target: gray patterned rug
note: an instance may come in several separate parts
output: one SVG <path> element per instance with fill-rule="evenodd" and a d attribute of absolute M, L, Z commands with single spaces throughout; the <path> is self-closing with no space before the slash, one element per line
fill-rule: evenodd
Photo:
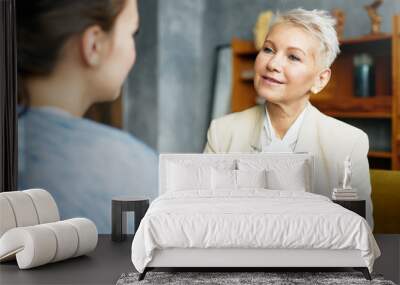
<path fill-rule="evenodd" d="M 286 285 L 309 284 L 345 285 L 349 284 L 354 285 L 363 284 L 396 285 L 391 281 L 384 280 L 382 276 L 378 275 L 372 275 L 373 281 L 366 280 L 360 272 L 156 272 L 152 271 L 147 273 L 144 280 L 138 281 L 139 273 L 132 273 L 122 274 L 116 284 L 118 285 L 151 284 L 161 285 L 166 284 L 178 285 L 195 284 L 231 285 L 236 284 L 244 285 L 249 284 Z"/>

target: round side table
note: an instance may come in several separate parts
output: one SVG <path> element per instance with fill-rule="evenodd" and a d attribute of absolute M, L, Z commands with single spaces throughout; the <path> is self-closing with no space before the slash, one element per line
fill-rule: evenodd
<path fill-rule="evenodd" d="M 149 199 L 141 197 L 112 197 L 112 241 L 122 241 L 126 239 L 127 217 L 127 212 L 134 212 L 135 220 L 135 225 L 134 234 L 138 228 L 140 223 L 146 212 L 149 206 Z"/>

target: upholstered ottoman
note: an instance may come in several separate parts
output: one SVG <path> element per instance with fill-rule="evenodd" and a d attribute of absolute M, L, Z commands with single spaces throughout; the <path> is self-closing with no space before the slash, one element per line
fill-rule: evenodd
<path fill-rule="evenodd" d="M 93 222 L 85 218 L 77 218 L 60 221 L 58 209 L 53 197 L 47 191 L 40 189 L 31 189 L 31 190 L 8 192 L 0 193 L 0 262 L 9 260 L 16 259 L 20 269 L 26 269 L 61 260 L 82 255 L 91 251 L 96 247 L 98 238 L 96 225 Z"/>

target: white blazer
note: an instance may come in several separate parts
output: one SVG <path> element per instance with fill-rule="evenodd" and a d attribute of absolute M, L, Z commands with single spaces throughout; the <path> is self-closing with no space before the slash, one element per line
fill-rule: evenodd
<path fill-rule="evenodd" d="M 369 224 L 373 228 L 370 175 L 367 157 L 369 146 L 368 136 L 362 130 L 323 114 L 311 104 L 306 111 L 294 152 L 308 152 L 313 154 L 315 159 L 314 192 L 331 198 L 333 188 L 338 187 L 339 179 L 339 173 L 343 171 L 343 163 L 347 155 L 351 157 L 352 165 L 352 187 L 357 189 L 360 199 L 366 200 L 366 217 Z M 261 135 L 265 116 L 264 105 L 258 105 L 244 111 L 230 114 L 212 121 L 207 134 L 207 142 L 204 152 L 209 153 L 248 152 L 261 152 Z"/>

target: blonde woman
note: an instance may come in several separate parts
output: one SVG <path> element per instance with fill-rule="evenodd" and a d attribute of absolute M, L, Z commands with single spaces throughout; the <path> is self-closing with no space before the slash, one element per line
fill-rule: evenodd
<path fill-rule="evenodd" d="M 254 85 L 258 95 L 266 99 L 266 104 L 253 107 L 242 112 L 234 113 L 212 121 L 208 133 L 208 139 L 205 149 L 206 153 L 237 152 L 310 152 L 314 154 L 316 169 L 314 187 L 316 193 L 331 197 L 333 188 L 338 187 L 344 159 L 349 156 L 352 162 L 352 187 L 357 188 L 360 198 L 366 200 L 367 208 L 367 221 L 373 226 L 371 198 L 370 199 L 371 188 L 367 155 L 369 147 L 368 137 L 363 131 L 319 112 L 309 101 L 310 94 L 319 92 L 328 84 L 331 74 L 330 67 L 339 52 L 339 45 L 334 27 L 335 21 L 327 12 L 316 10 L 310 11 L 298 8 L 279 15 L 274 22 L 256 59 L 254 67 L 255 72 Z"/>

